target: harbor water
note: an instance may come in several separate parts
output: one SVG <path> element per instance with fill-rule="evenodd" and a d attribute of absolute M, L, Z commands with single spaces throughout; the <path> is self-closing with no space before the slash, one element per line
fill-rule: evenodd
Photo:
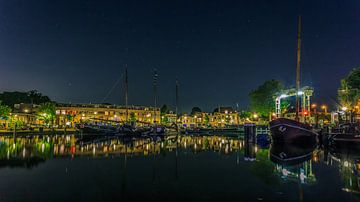
<path fill-rule="evenodd" d="M 266 143 L 255 143 L 244 141 L 243 137 L 231 137 L 211 135 L 203 136 L 172 136 L 129 139 L 110 137 L 88 137 L 84 134 L 83 140 L 73 135 L 17 137 L 0 137 L 0 201 L 188 201 L 359 201 L 360 185 L 360 155 L 357 155 L 356 150 L 337 148 L 315 148 L 310 150 L 301 148 L 281 148 L 279 153 L 277 146 Z M 292 153 L 294 160 L 283 162 L 276 156 L 284 157 L 282 149 Z"/>

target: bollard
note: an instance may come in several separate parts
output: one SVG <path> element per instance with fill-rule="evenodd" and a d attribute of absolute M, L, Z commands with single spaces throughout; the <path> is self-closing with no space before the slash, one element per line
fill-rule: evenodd
<path fill-rule="evenodd" d="M 244 132 L 245 132 L 244 136 L 245 142 L 253 143 L 256 144 L 256 124 L 252 123 L 246 123 L 248 124 L 244 124 Z"/>

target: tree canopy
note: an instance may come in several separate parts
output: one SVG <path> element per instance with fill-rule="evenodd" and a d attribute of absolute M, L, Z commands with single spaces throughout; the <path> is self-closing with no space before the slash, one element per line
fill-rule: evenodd
<path fill-rule="evenodd" d="M 340 85 L 340 87 L 338 93 L 338 99 L 341 105 L 344 107 L 352 108 L 356 104 L 360 97 L 360 68 L 355 68 L 350 71 L 350 73 L 345 78 L 341 80 Z"/>
<path fill-rule="evenodd" d="M 264 117 L 268 117 L 275 109 L 275 102 L 274 95 L 284 89 L 284 88 L 283 84 L 279 81 L 272 79 L 273 80 L 268 80 L 263 83 L 263 84 L 259 86 L 249 94 L 250 98 L 250 107 L 251 111 L 256 112 L 261 116 Z"/>
<path fill-rule="evenodd" d="M 130 115 L 130 119 L 129 120 L 131 123 L 135 123 L 137 120 L 136 116 L 134 112 L 131 112 Z"/>
<path fill-rule="evenodd" d="M 3 103 L 4 104 L 10 106 L 12 109 L 14 106 L 14 104 L 24 103 L 43 104 L 41 103 L 51 102 L 51 99 L 50 101 L 49 97 L 43 95 L 39 92 L 35 90 L 31 90 L 33 91 L 23 92 L 17 92 L 19 91 L 11 92 L 6 92 L 0 93 L 0 99 Z"/>
<path fill-rule="evenodd" d="M 198 107 L 193 107 L 191 111 L 191 115 L 193 115 L 197 113 L 202 112 L 202 110 Z"/>
<path fill-rule="evenodd" d="M 165 104 L 161 107 L 160 111 L 161 115 L 167 114 L 169 111 L 169 109 L 167 105 Z"/>
<path fill-rule="evenodd" d="M 56 107 L 55 103 L 51 102 L 47 102 L 42 104 L 41 104 L 37 112 L 37 116 L 39 120 L 43 120 L 46 124 L 52 124 L 54 122 L 56 114 Z"/>
<path fill-rule="evenodd" d="M 9 115 L 10 115 L 11 109 L 9 106 L 2 104 L 1 100 L 0 103 L 0 119 L 8 119 Z"/>

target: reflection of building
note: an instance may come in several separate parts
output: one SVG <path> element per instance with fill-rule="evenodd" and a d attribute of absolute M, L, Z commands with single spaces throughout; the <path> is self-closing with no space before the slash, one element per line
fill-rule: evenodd
<path fill-rule="evenodd" d="M 68 122 L 78 123 L 83 122 L 92 122 L 113 121 L 117 121 L 122 122 L 128 120 L 135 120 L 140 122 L 149 123 L 154 123 L 154 118 L 158 124 L 160 121 L 160 109 L 151 107 L 130 106 L 126 109 L 124 106 L 120 106 L 107 104 L 58 104 L 56 112 L 56 123 L 60 125 L 64 125 Z"/>
<path fill-rule="evenodd" d="M 46 157 L 61 156 L 65 156 L 69 155 L 74 156 L 80 155 L 85 156 L 116 154 L 142 154 L 146 156 L 150 154 L 160 154 L 161 151 L 173 151 L 177 148 L 185 149 L 189 149 L 196 153 L 209 150 L 228 154 L 240 150 L 244 143 L 240 140 L 227 137 L 211 136 L 198 137 L 188 136 L 170 137 L 161 141 L 153 142 L 146 138 L 133 139 L 130 145 L 129 142 L 124 143 L 121 138 L 119 139 L 113 138 L 107 139 L 101 138 L 102 141 L 96 141 L 88 143 L 80 143 L 74 135 L 62 135 L 58 136 L 33 136 L 32 138 L 22 137 L 16 137 L 16 144 L 14 144 L 14 138 L 9 136 L 0 136 L 0 159 L 13 158 L 21 157 L 26 158 L 33 156 Z"/>

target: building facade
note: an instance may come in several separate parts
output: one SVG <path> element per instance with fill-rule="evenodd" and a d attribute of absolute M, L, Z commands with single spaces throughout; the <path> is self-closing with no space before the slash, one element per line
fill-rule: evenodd
<path fill-rule="evenodd" d="M 160 108 L 147 107 L 139 106 L 130 106 L 126 108 L 125 106 L 112 105 L 108 104 L 58 104 L 56 111 L 56 125 L 72 125 L 75 123 L 83 123 L 88 122 L 88 123 L 111 122 L 136 122 L 140 124 L 147 124 L 160 123 Z"/>

